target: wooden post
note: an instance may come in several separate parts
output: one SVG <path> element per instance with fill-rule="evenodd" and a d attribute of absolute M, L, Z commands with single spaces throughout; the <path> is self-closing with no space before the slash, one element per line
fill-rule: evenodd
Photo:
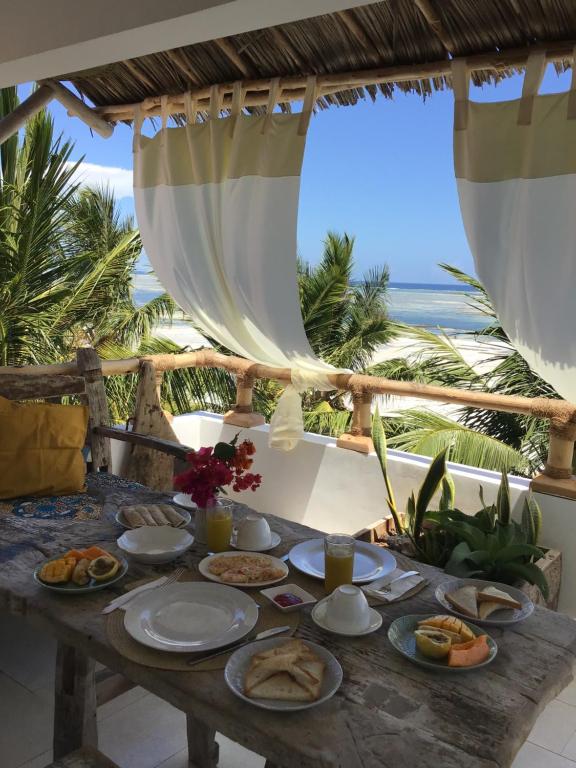
<path fill-rule="evenodd" d="M 576 479 L 573 475 L 573 469 L 574 445 L 576 437 L 576 425 L 572 422 L 561 424 L 551 420 L 550 437 L 548 455 L 543 473 L 536 476 L 530 484 L 533 491 L 569 498 L 576 499 Z"/>
<path fill-rule="evenodd" d="M 97 747 L 96 691 L 95 680 L 95 661 L 77 648 L 58 643 L 56 661 L 55 702 L 53 748 L 55 759 L 59 759 L 79 748 L 86 745 Z"/>
<path fill-rule="evenodd" d="M 374 451 L 374 447 L 371 436 L 371 410 L 372 394 L 361 391 L 355 391 L 352 395 L 353 404 L 352 423 L 350 432 L 342 434 L 337 441 L 337 447 L 353 450 L 366 454 Z"/>
<path fill-rule="evenodd" d="M 190 768 L 216 768 L 219 756 L 219 746 L 215 740 L 215 731 L 209 728 L 195 718 L 190 714 L 186 715 L 187 723 L 188 757 Z"/>
<path fill-rule="evenodd" d="M 162 371 L 157 371 L 152 361 L 145 359 L 141 361 L 133 426 L 134 432 L 179 442 L 170 424 L 171 415 L 163 411 L 160 398 Z M 174 462 L 173 457 L 140 445 L 134 445 L 129 458 L 125 477 L 141 483 L 154 490 L 169 491 L 173 489 Z"/>
<path fill-rule="evenodd" d="M 103 138 L 109 138 L 113 133 L 115 127 L 105 120 L 67 88 L 57 81 L 49 80 L 44 83 L 52 91 L 52 95 L 68 110 L 70 114 L 75 115 L 95 131 Z"/>
<path fill-rule="evenodd" d="M 43 85 L 33 92 L 27 99 L 22 102 L 9 114 L 0 120 L 0 144 L 16 133 L 27 121 L 44 108 L 54 97 L 53 91 L 47 86 Z"/>
<path fill-rule="evenodd" d="M 110 440 L 93 432 L 94 427 L 101 426 L 110 426 L 110 418 L 100 358 L 92 347 L 79 348 L 76 353 L 77 367 L 85 381 L 85 391 L 89 409 L 89 441 L 91 450 L 92 464 L 95 471 L 107 471 L 112 465 Z"/>
<path fill-rule="evenodd" d="M 237 397 L 236 402 L 232 408 L 224 416 L 223 420 L 225 424 L 248 428 L 258 426 L 265 424 L 265 419 L 263 415 L 253 411 L 252 405 L 254 378 L 247 374 L 237 375 Z"/>

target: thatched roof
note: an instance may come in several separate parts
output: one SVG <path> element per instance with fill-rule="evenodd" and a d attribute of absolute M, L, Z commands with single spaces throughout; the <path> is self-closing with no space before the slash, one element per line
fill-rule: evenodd
<path fill-rule="evenodd" d="M 388 0 L 348 10 L 298 21 L 276 27 L 243 33 L 224 39 L 206 42 L 119 62 L 94 70 L 65 75 L 58 79 L 72 81 L 80 92 L 97 106 L 131 104 L 164 94 L 177 94 L 215 84 L 229 84 L 237 80 L 256 81 L 278 76 L 285 78 L 313 74 L 321 75 L 347 73 L 366 70 L 412 67 L 432 63 L 446 64 L 450 58 L 483 54 L 496 57 L 509 51 L 576 39 L 576 0 Z M 413 78 L 358 87 L 346 87 L 322 96 L 316 105 L 322 109 L 332 104 L 349 105 L 367 97 L 374 99 L 379 94 L 390 98 L 395 89 L 415 92 L 425 96 L 448 85 L 446 76 L 418 77 Z M 477 84 L 494 81 L 512 74 L 513 66 L 502 69 L 487 68 L 474 71 L 473 79 Z M 561 69 L 570 63 L 556 55 L 557 67 Z M 119 112 L 116 118 L 102 110 L 107 119 L 123 119 Z"/>

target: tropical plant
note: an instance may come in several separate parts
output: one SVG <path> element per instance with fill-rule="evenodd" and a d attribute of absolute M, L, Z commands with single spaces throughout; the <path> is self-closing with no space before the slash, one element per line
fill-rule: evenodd
<path fill-rule="evenodd" d="M 403 331 L 415 341 L 415 351 L 404 360 L 386 361 L 373 369 L 375 373 L 391 378 L 416 381 L 500 394 L 555 398 L 559 397 L 555 390 L 534 373 L 513 346 L 502 328 L 486 291 L 478 280 L 449 265 L 441 264 L 442 268 L 453 278 L 463 284 L 470 305 L 490 320 L 488 326 L 476 334 L 476 341 L 485 346 L 485 357 L 479 366 L 470 366 L 447 333 L 433 333 L 424 329 L 408 327 Z M 456 421 L 416 408 L 386 420 L 386 427 L 390 434 L 390 446 L 433 457 L 440 448 L 450 446 L 449 457 L 455 462 L 501 471 L 513 471 L 518 474 L 531 475 L 540 468 L 546 457 L 548 442 L 548 432 L 546 422 L 533 416 L 503 413 L 474 408 L 464 408 L 455 413 Z"/>

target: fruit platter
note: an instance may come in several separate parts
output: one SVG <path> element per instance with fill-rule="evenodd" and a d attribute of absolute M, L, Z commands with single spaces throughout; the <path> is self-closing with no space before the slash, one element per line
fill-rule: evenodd
<path fill-rule="evenodd" d="M 34 577 L 36 582 L 46 589 L 69 594 L 79 594 L 97 591 L 105 588 L 119 580 L 126 574 L 128 567 L 127 561 L 122 557 L 116 556 L 97 546 L 91 546 L 84 549 L 72 549 L 58 556 L 46 560 L 35 568 Z"/>
<path fill-rule="evenodd" d="M 497 655 L 497 643 L 481 629 L 454 616 L 444 615 L 407 615 L 397 619 L 390 625 L 388 636 L 391 643 L 401 654 L 414 663 L 424 667 L 452 672 L 468 671 L 480 668 L 490 663 Z"/>

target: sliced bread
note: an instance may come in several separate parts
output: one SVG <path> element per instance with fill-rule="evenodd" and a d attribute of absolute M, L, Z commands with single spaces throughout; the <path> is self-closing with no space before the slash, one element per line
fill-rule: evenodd
<path fill-rule="evenodd" d="M 489 616 L 496 611 L 502 610 L 506 609 L 507 606 L 497 602 L 488 602 L 484 601 L 479 604 L 479 613 L 478 618 L 485 619 Z"/>
<path fill-rule="evenodd" d="M 470 617 L 474 618 L 478 618 L 477 589 L 473 586 L 465 586 L 453 592 L 449 593 L 445 593 L 445 598 L 450 605 L 456 610 Z"/>
<path fill-rule="evenodd" d="M 478 599 L 479 603 L 489 602 L 490 603 L 501 603 L 503 607 L 520 610 L 522 608 L 522 604 L 513 598 L 506 592 L 495 587 L 490 586 L 484 588 L 478 592 Z"/>
<path fill-rule="evenodd" d="M 286 672 L 276 674 L 264 681 L 249 689 L 245 690 L 246 695 L 251 698 L 271 699 L 289 701 L 313 701 L 318 698 L 318 694 L 301 686 Z"/>

